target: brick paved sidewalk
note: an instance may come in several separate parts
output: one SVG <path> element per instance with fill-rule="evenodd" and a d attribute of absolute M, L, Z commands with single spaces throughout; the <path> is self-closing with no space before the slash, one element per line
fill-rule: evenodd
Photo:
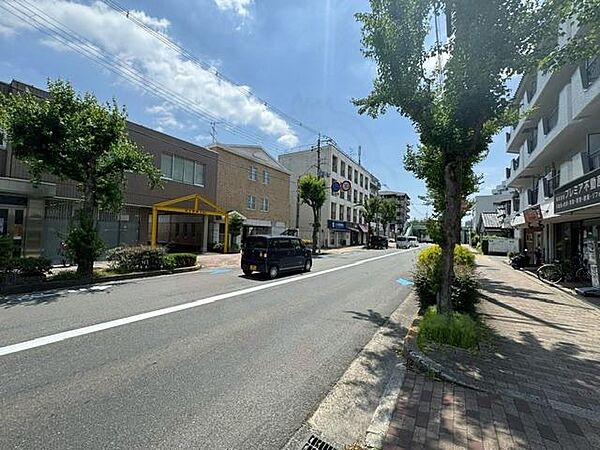
<path fill-rule="evenodd" d="M 437 351 L 427 353 L 451 373 L 484 389 L 486 393 L 428 380 L 425 376 L 413 374 L 407 376 L 388 437 L 389 448 L 420 448 L 435 448 L 454 445 L 458 448 L 537 448 L 600 448 L 600 313 L 598 309 L 549 287 L 507 266 L 498 258 L 478 256 L 478 269 L 481 279 L 483 297 L 479 309 L 492 331 L 492 347 L 475 355 L 459 351 Z"/>

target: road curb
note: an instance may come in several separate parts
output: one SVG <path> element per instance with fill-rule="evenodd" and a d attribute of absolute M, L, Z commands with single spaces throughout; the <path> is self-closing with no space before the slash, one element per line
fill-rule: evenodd
<path fill-rule="evenodd" d="M 406 367 L 404 363 L 400 363 L 396 365 L 384 392 L 379 405 L 376 410 L 370 425 L 366 432 L 365 445 L 367 449 L 379 449 L 383 448 L 384 440 L 395 409 L 396 403 L 402 387 L 406 373 Z"/>
<path fill-rule="evenodd" d="M 91 286 L 96 284 L 110 282 L 146 278 L 157 276 L 185 273 L 199 271 L 202 267 L 200 264 L 195 266 L 173 269 L 164 269 L 155 271 L 141 272 L 114 275 L 85 281 L 73 280 L 46 281 L 38 284 L 32 284 L 13 286 L 8 286 L 0 289 L 0 295 L 22 294 L 60 289 Z"/>
<path fill-rule="evenodd" d="M 347 369 L 301 427 L 294 434 L 282 449 L 287 450 L 300 450 L 311 435 L 317 436 L 337 449 L 344 449 L 343 442 L 358 439 L 364 443 L 369 442 L 373 445 L 367 448 L 380 448 L 388 428 L 405 375 L 405 367 L 400 354 L 404 337 L 399 335 L 393 336 L 393 331 L 397 332 L 410 325 L 418 311 L 415 292 L 411 291 L 402 302 L 390 315 L 389 319 L 379 327 L 372 338 L 360 351 Z M 348 390 L 363 373 L 373 375 L 371 371 L 373 368 L 368 365 L 369 356 L 382 348 L 395 348 L 394 359 L 389 361 L 389 367 L 384 373 L 382 392 L 374 402 L 374 411 L 364 422 L 350 423 L 344 421 L 344 415 L 357 408 L 353 392 Z M 349 428 L 362 428 L 352 438 L 345 436 L 343 440 L 339 431 L 333 429 L 341 424 Z"/>

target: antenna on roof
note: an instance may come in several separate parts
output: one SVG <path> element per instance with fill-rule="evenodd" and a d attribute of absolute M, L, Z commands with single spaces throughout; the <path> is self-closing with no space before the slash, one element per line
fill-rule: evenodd
<path fill-rule="evenodd" d="M 361 165 L 361 161 L 362 151 L 361 145 L 359 145 L 358 148 L 358 161 L 359 165 Z"/>

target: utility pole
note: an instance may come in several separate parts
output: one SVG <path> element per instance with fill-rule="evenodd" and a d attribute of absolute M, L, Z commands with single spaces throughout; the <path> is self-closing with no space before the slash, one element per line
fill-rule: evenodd
<path fill-rule="evenodd" d="M 211 123 L 211 130 L 210 134 L 212 138 L 212 143 L 215 144 L 216 142 L 216 135 L 217 137 L 216 126 L 217 122 L 213 121 Z"/>
<path fill-rule="evenodd" d="M 318 136 L 317 147 L 317 178 L 321 178 L 321 136 L 320 132 Z"/>

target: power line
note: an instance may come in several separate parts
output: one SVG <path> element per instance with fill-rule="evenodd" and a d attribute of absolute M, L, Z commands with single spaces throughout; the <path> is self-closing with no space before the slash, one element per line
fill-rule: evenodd
<path fill-rule="evenodd" d="M 129 10 L 125 9 L 114 0 L 100 0 L 105 4 L 114 10 L 125 16 L 129 20 L 148 33 L 158 39 L 166 45 L 202 68 L 212 73 L 217 77 L 231 85 L 243 94 L 253 98 L 281 117 L 285 117 L 288 121 L 316 135 L 320 132 L 274 106 L 256 95 L 243 88 L 229 78 L 225 76 L 214 66 L 202 61 L 189 51 L 180 45 L 174 42 L 164 34 L 150 27 L 133 15 L 129 14 Z"/>
<path fill-rule="evenodd" d="M 240 136 L 253 142 L 258 142 L 267 147 L 264 140 L 255 134 L 216 116 L 211 112 L 200 106 L 192 103 L 185 98 L 161 84 L 154 81 L 134 70 L 127 62 L 113 55 L 109 58 L 106 53 L 102 53 L 92 42 L 82 37 L 73 30 L 25 0 L 21 0 L 18 7 L 16 3 L 8 5 L 0 4 L 1 8 L 23 21 L 29 24 L 39 31 L 55 39 L 76 52 L 90 59 L 116 74 L 125 78 L 145 91 L 172 103 L 204 121 L 211 122 L 218 121 L 222 123 L 227 131 Z M 277 144 L 272 146 L 282 151 L 283 147 Z"/>

